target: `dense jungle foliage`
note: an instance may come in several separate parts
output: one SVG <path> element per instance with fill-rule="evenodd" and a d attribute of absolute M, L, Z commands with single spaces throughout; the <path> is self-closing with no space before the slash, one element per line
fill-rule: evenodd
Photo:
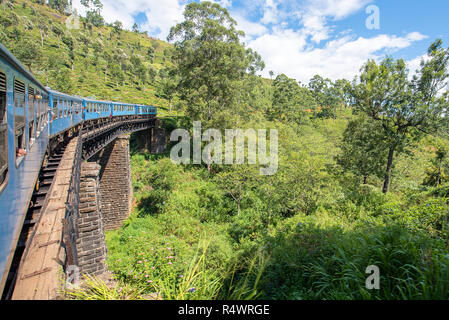
<path fill-rule="evenodd" d="M 176 165 L 170 159 L 170 143 L 165 154 L 153 155 L 140 147 L 136 137 L 132 137 L 132 172 L 135 199 L 133 213 L 121 229 L 107 234 L 108 267 L 121 283 L 116 289 L 93 290 L 99 283 L 91 282 L 91 289 L 74 296 L 80 298 L 124 298 L 124 292 L 133 298 L 152 296 L 168 299 L 449 299 L 449 176 L 449 147 L 447 117 L 449 102 L 447 89 L 449 52 L 438 39 L 429 46 L 429 60 L 424 61 L 415 76 L 411 77 L 404 61 L 386 57 L 382 62 L 368 61 L 353 82 L 346 80 L 332 81 L 317 75 L 306 86 L 282 74 L 271 80 L 256 75 L 265 66 L 260 56 L 243 45 L 238 27 L 225 8 L 207 2 L 186 5 L 185 21 L 173 27 L 168 38 L 171 44 L 119 28 L 119 23 L 109 26 L 102 23 L 100 1 L 86 2 L 94 7 L 87 18 L 81 18 L 81 30 L 66 29 L 54 0 L 52 9 L 33 1 L 9 1 L 1 8 L 1 39 L 43 82 L 69 93 L 154 104 L 164 107 L 163 116 L 174 98 L 177 117 L 164 118 L 163 125 L 168 134 L 177 127 L 192 130 L 192 121 L 201 121 L 204 128 L 277 129 L 279 134 L 279 166 L 276 175 L 260 176 L 259 165 Z M 379 266 L 380 288 L 371 290 L 366 287 L 367 266 Z M 37 51 L 27 60 L 28 47 Z M 136 76 L 144 69 L 145 77 Z"/>

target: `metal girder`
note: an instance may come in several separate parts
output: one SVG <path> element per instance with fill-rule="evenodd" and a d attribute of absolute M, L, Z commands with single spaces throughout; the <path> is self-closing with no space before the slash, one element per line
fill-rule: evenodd
<path fill-rule="evenodd" d="M 93 156 L 108 145 L 118 137 L 123 134 L 132 133 L 154 127 L 155 123 L 155 119 L 138 119 L 129 119 L 118 122 L 113 120 L 110 122 L 106 122 L 102 125 L 97 124 L 93 124 L 90 130 L 86 130 L 83 136 L 83 149 L 82 156 L 84 160 L 87 160 Z"/>

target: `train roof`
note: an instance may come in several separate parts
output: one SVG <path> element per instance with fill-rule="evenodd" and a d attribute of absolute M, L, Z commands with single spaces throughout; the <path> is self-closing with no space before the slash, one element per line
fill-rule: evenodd
<path fill-rule="evenodd" d="M 64 98 L 68 100 L 77 100 L 78 102 L 82 102 L 83 98 L 79 96 L 74 96 L 63 93 L 60 92 L 52 89 L 48 87 L 45 88 L 54 96 Z"/>
<path fill-rule="evenodd" d="M 24 76 L 35 85 L 48 94 L 48 90 L 28 71 L 17 58 L 15 58 L 0 42 L 0 57 L 6 61 L 9 64 L 18 70 Z"/>

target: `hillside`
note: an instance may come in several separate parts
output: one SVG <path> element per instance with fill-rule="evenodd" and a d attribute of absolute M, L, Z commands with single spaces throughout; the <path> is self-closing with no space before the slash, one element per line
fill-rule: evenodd
<path fill-rule="evenodd" d="M 0 42 L 25 64 L 42 83 L 56 90 L 104 100 L 110 100 L 154 105 L 165 109 L 169 104 L 166 100 L 156 97 L 157 84 L 160 70 L 164 68 L 169 56 L 171 45 L 166 42 L 150 37 L 145 34 L 123 30 L 109 26 L 96 27 L 86 22 L 83 17 L 79 22 L 79 29 L 72 29 L 66 22 L 69 16 L 29 0 L 15 0 L 4 3 L 0 8 Z"/>

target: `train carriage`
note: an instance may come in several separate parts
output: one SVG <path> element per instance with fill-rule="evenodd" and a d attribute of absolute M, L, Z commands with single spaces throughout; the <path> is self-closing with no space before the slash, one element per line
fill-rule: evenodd
<path fill-rule="evenodd" d="M 50 126 L 50 136 L 54 136 L 81 123 L 83 121 L 82 110 L 83 98 L 69 95 L 52 90 L 48 88 L 49 94 L 49 100 L 51 121 Z"/>
<path fill-rule="evenodd" d="M 155 117 L 157 112 L 155 107 L 115 102 L 101 101 L 65 94 L 45 87 L 0 43 L 0 294 L 3 290 L 7 279 L 9 270 L 34 190 L 37 185 L 40 169 L 51 142 L 65 134 L 85 121 L 104 118 L 143 115 L 150 115 Z"/>
<path fill-rule="evenodd" d="M 4 47 L 0 44 L 0 171 L 0 274 L 1 278 L 0 287 L 0 292 L 6 280 L 7 272 L 18 241 L 18 237 L 21 230 L 29 203 L 47 147 L 49 138 L 48 121 L 48 103 L 46 99 L 49 94 L 46 88 L 25 69 L 18 60 L 7 51 Z"/>

